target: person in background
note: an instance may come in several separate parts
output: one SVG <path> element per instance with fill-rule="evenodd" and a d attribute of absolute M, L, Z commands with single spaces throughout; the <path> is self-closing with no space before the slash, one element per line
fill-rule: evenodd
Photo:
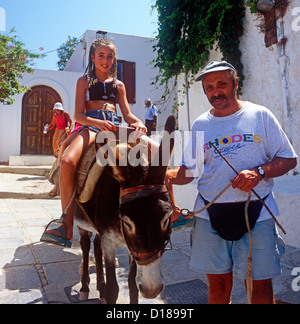
<path fill-rule="evenodd" d="M 145 125 L 147 128 L 147 136 L 151 136 L 151 132 L 155 132 L 156 131 L 157 121 L 158 111 L 156 107 L 152 104 L 151 99 L 149 99 L 149 98 L 145 100 L 145 103 L 147 110 L 145 117 Z"/>
<path fill-rule="evenodd" d="M 45 125 L 44 129 L 44 133 L 52 129 L 56 126 L 55 132 L 54 133 L 52 145 L 53 149 L 54 156 L 57 158 L 59 154 L 59 151 L 62 144 L 67 137 L 70 131 L 73 127 L 73 122 L 70 116 L 67 112 L 65 112 L 62 104 L 58 102 L 59 103 L 55 103 L 53 110 L 53 117 L 51 122 L 49 126 Z M 54 197 L 58 194 L 57 193 L 55 186 L 54 186 L 52 190 L 50 191 L 49 196 Z"/>

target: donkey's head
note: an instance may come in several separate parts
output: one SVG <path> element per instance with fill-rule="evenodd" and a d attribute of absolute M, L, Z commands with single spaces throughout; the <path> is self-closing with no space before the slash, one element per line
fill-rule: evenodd
<path fill-rule="evenodd" d="M 119 180 L 121 186 L 120 199 L 120 214 L 122 230 L 123 235 L 132 256 L 137 264 L 137 275 L 136 280 L 138 288 L 144 297 L 149 298 L 154 298 L 163 291 L 164 286 L 160 266 L 160 260 L 167 244 L 170 240 L 171 230 L 171 222 L 170 218 L 172 211 L 168 192 L 164 184 L 165 173 L 168 167 L 175 140 L 170 135 L 175 131 L 176 121 L 174 117 L 170 116 L 166 122 L 165 129 L 160 145 L 155 148 L 149 148 L 149 140 L 143 137 L 134 143 L 118 144 L 116 151 L 117 162 L 115 166 L 109 166 L 108 168 L 113 176 Z M 135 155 L 139 163 L 133 159 Z M 123 162 L 127 159 L 127 163 Z"/>

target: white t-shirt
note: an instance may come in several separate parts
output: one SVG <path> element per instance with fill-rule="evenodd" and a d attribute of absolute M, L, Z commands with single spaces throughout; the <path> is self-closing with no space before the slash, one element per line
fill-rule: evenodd
<path fill-rule="evenodd" d="M 194 212 L 202 209 L 205 205 L 200 193 L 208 202 L 212 200 L 237 176 L 234 172 L 220 156 L 209 143 L 211 141 L 223 154 L 235 168 L 238 172 L 258 166 L 272 160 L 276 157 L 291 158 L 296 158 L 297 156 L 286 135 L 272 112 L 265 107 L 246 102 L 245 106 L 240 110 L 232 115 L 224 117 L 214 117 L 207 111 L 196 120 L 192 128 L 192 133 L 195 137 L 196 132 L 204 132 L 204 150 L 201 150 L 193 144 L 192 135 L 183 156 L 183 165 L 192 170 L 195 177 L 200 177 L 198 184 L 198 188 L 199 194 L 195 203 Z M 276 217 L 280 214 L 272 191 L 274 184 L 273 179 L 264 179 L 253 189 L 263 198 L 269 195 L 265 202 Z M 218 203 L 247 201 L 248 194 L 238 189 L 231 188 L 216 202 Z M 263 207 L 258 222 L 271 218 L 267 210 Z M 197 216 L 202 218 L 209 219 L 208 211 L 204 211 L 203 213 Z M 257 199 L 253 194 L 252 201 Z"/>

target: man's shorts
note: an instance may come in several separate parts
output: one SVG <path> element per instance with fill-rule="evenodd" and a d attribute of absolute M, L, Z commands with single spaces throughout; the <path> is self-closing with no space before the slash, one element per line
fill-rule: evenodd
<path fill-rule="evenodd" d="M 191 238 L 192 252 L 190 266 L 191 269 L 205 274 L 225 274 L 233 272 L 245 279 L 247 278 L 247 265 L 249 253 L 249 233 L 245 234 L 239 241 L 227 241 L 221 238 L 212 227 L 210 221 L 205 219 L 197 218 L 191 233 Z M 262 280 L 271 279 L 279 276 L 282 272 L 279 257 L 285 253 L 285 245 L 283 240 L 278 234 L 274 220 L 270 219 L 262 222 L 257 222 L 252 232 L 253 236 L 253 253 L 252 274 L 253 280 Z"/>

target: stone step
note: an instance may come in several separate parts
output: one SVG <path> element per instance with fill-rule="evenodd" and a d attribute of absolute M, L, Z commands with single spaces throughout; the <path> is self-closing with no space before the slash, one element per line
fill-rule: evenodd
<path fill-rule="evenodd" d="M 12 166 L 0 165 L 0 173 L 20 174 L 29 175 L 42 176 L 47 177 L 49 176 L 52 165 L 44 166 Z"/>
<path fill-rule="evenodd" d="M 9 161 L 9 166 L 48 166 L 53 164 L 55 160 L 55 157 L 51 155 L 22 155 L 20 156 L 10 156 Z"/>

